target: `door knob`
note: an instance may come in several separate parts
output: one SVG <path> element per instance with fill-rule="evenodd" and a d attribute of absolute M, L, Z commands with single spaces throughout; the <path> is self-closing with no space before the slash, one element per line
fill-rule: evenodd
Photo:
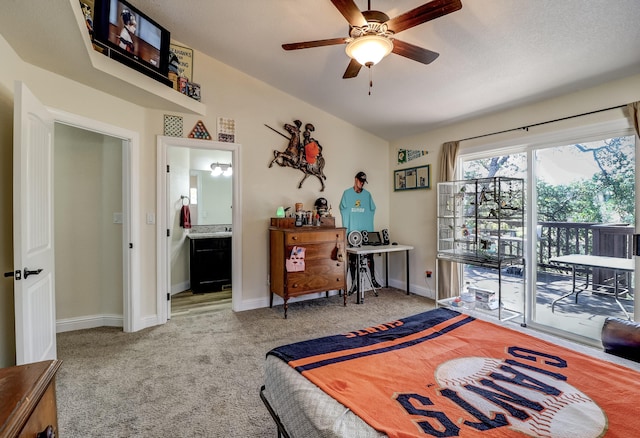
<path fill-rule="evenodd" d="M 37 275 L 41 273 L 43 269 L 31 270 L 29 270 L 25 267 L 23 271 L 25 281 L 30 275 Z"/>
<path fill-rule="evenodd" d="M 4 275 L 5 278 L 12 277 L 14 277 L 16 281 L 17 280 L 21 280 L 21 274 L 22 274 L 20 270 L 16 270 L 15 272 L 13 271 L 9 272 L 5 272 Z"/>

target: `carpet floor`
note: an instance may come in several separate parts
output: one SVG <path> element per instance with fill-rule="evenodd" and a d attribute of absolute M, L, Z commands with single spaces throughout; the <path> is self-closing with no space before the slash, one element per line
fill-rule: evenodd
<path fill-rule="evenodd" d="M 167 324 L 133 333 L 123 333 L 121 329 L 108 327 L 62 333 L 58 334 L 58 357 L 64 362 L 57 376 L 59 435 L 65 437 L 221 437 L 256 438 L 277 436 L 276 427 L 259 397 L 259 387 L 263 384 L 265 354 L 276 346 L 312 338 L 345 332 L 404 317 L 434 308 L 433 300 L 415 295 L 407 296 L 403 291 L 391 288 L 381 290 L 378 297 L 368 293 L 364 305 L 355 305 L 355 296 L 348 297 L 348 305 L 344 307 L 340 295 L 289 304 L 288 319 L 284 320 L 282 306 L 235 313 L 227 306 L 218 306 L 206 312 L 188 313 L 172 319 Z"/>

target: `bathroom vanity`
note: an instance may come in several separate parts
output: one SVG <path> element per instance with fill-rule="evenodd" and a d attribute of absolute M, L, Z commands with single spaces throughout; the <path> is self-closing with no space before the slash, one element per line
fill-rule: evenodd
<path fill-rule="evenodd" d="M 195 293 L 215 292 L 223 290 L 223 288 L 230 288 L 232 283 L 232 241 L 231 232 L 216 232 L 212 233 L 191 233 L 188 235 L 190 242 L 190 278 L 191 290 Z"/>

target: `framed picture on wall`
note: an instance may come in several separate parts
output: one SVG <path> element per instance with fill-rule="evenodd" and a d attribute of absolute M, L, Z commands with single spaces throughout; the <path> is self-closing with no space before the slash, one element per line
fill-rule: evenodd
<path fill-rule="evenodd" d="M 394 171 L 394 191 L 410 190 L 415 189 L 426 189 L 430 188 L 430 165 L 425 165 L 423 166 L 402 169 Z"/>
<path fill-rule="evenodd" d="M 175 70 L 176 75 L 179 77 L 186 78 L 187 82 L 193 82 L 193 57 L 194 59 L 193 49 L 175 44 L 171 43 L 169 48 L 171 53 L 170 58 L 174 61 L 170 63 L 170 70 Z"/>

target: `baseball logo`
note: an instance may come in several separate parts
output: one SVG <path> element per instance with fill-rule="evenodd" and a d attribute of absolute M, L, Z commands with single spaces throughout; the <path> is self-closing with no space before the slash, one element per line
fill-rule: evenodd
<path fill-rule="evenodd" d="M 435 374 L 436 381 L 441 388 L 449 388 L 489 418 L 500 412 L 506 417 L 509 423 L 506 427 L 529 436 L 548 438 L 595 438 L 603 436 L 607 428 L 607 417 L 601 408 L 589 397 L 562 379 L 558 379 L 551 373 L 507 363 L 501 359 L 476 357 L 466 357 L 451 360 L 438 367 Z"/>

